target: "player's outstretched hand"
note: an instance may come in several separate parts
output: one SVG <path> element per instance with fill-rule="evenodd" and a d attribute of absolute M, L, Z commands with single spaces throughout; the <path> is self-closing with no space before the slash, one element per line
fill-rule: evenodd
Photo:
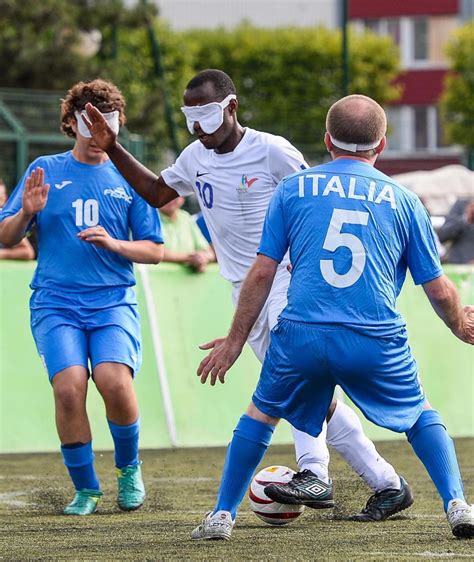
<path fill-rule="evenodd" d="M 32 217 L 37 213 L 44 209 L 48 200 L 49 184 L 44 184 L 44 171 L 41 167 L 37 167 L 26 180 L 22 198 L 22 209 L 25 214 Z"/>
<path fill-rule="evenodd" d="M 81 117 L 88 128 L 94 141 L 100 148 L 106 152 L 112 149 L 115 145 L 117 136 L 112 130 L 99 110 L 90 103 L 87 103 L 85 107 L 88 119 L 82 116 Z"/>
<path fill-rule="evenodd" d="M 454 332 L 457 337 L 466 343 L 474 345 L 474 306 L 468 305 L 463 308 L 463 323 L 460 331 Z"/>
<path fill-rule="evenodd" d="M 100 226 L 95 226 L 82 231 L 77 234 L 78 238 L 86 242 L 91 243 L 98 247 L 106 249 L 112 251 L 117 251 L 118 241 L 110 236 L 104 228 Z"/>
<path fill-rule="evenodd" d="M 223 384 L 225 381 L 225 375 L 235 362 L 242 351 L 242 347 L 234 344 L 227 338 L 219 338 L 207 343 L 199 346 L 202 350 L 212 349 L 211 353 L 205 358 L 201 362 L 198 368 L 197 373 L 201 380 L 201 384 L 205 384 L 210 374 L 210 382 L 211 386 L 215 385 L 218 378 Z"/>

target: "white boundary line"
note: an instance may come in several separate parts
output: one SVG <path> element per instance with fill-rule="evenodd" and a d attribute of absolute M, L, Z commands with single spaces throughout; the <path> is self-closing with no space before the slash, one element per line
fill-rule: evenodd
<path fill-rule="evenodd" d="M 146 307 L 148 314 L 153 345 L 155 360 L 163 401 L 164 410 L 170 441 L 174 448 L 177 444 L 177 433 L 174 412 L 168 382 L 168 378 L 164 359 L 163 350 L 158 323 L 156 316 L 156 310 L 153 293 L 151 287 L 147 267 L 145 264 L 138 264 L 137 266 L 141 279 L 143 287 Z"/>

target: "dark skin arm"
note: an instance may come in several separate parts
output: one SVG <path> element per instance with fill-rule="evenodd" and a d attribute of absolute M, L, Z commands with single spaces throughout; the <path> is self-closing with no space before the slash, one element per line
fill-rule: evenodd
<path fill-rule="evenodd" d="M 112 131 L 104 117 L 95 107 L 88 103 L 86 109 L 89 121 L 83 119 L 91 134 L 94 141 L 101 149 L 105 151 L 122 175 L 138 194 L 149 203 L 152 207 L 160 207 L 179 196 L 177 192 L 166 184 L 162 177 L 155 174 L 139 162 L 124 148 L 118 143 L 116 134 Z"/>

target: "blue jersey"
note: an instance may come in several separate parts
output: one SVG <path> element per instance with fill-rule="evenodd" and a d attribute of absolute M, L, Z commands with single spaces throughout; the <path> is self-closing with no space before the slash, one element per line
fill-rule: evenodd
<path fill-rule="evenodd" d="M 292 175 L 280 182 L 271 201 L 265 221 L 259 253 L 280 262 L 289 248 L 293 269 L 288 295 L 288 304 L 280 316 L 290 320 L 312 323 L 330 323 L 350 325 L 368 333 L 388 334 L 396 332 L 405 323 L 395 308 L 396 299 L 402 287 L 408 267 L 416 284 L 424 283 L 441 276 L 442 272 L 430 219 L 418 197 L 367 163 L 351 159 L 339 159 Z"/>
<path fill-rule="evenodd" d="M 45 172 L 45 182 L 50 184 L 48 200 L 44 209 L 35 216 L 38 239 L 38 264 L 30 287 L 36 290 L 31 303 L 33 308 L 45 306 L 67 306 L 71 303 L 99 308 L 134 301 L 134 292 L 129 289 L 135 282 L 132 262 L 116 253 L 100 248 L 77 237 L 78 232 L 100 224 L 115 240 L 148 240 L 159 243 L 163 241 L 158 213 L 136 194 L 110 160 L 100 165 L 89 165 L 77 161 L 70 151 L 62 154 L 40 157 L 31 164 L 0 214 L 0 221 L 20 211 L 25 180 L 37 166 L 41 166 Z"/>

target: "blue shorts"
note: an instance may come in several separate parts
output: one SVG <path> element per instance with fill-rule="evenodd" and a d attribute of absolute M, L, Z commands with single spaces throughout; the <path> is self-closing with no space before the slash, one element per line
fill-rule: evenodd
<path fill-rule="evenodd" d="M 425 398 L 418 375 L 417 366 L 408 345 L 406 332 L 403 328 L 393 336 L 381 337 L 367 336 L 347 327 L 309 324 L 280 319 L 271 336 L 271 340 L 253 398 L 254 405 L 267 415 L 285 419 L 296 428 L 313 436 L 319 435 L 334 393 L 335 386 L 339 385 L 369 420 L 378 425 L 399 432 L 404 432 L 413 426 L 422 412 Z"/>
<path fill-rule="evenodd" d="M 69 367 L 78 365 L 89 369 L 89 361 L 92 371 L 98 363 L 111 362 L 125 364 L 131 368 L 133 376 L 139 371 L 142 358 L 139 315 L 136 305 L 125 304 L 104 309 L 76 308 L 72 309 L 54 308 L 31 309 L 31 328 L 38 352 L 42 359 L 51 381 L 57 373 Z"/>

